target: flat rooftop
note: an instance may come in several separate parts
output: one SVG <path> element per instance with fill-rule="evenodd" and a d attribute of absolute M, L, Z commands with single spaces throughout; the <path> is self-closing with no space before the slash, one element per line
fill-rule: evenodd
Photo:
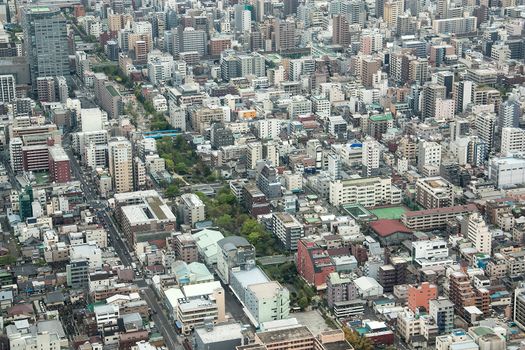
<path fill-rule="evenodd" d="M 294 327 L 259 333 L 257 333 L 257 337 L 265 344 L 270 344 L 279 342 L 305 339 L 309 338 L 314 339 L 314 337 L 307 327 L 303 326 Z"/>

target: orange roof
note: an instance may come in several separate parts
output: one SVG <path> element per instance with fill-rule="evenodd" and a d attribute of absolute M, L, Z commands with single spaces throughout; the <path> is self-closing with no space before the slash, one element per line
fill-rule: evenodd
<path fill-rule="evenodd" d="M 374 221 L 369 224 L 371 229 L 378 235 L 382 237 L 386 237 L 398 232 L 403 233 L 412 234 L 412 231 L 409 229 L 402 223 L 398 220 L 393 220 L 386 219 Z"/>

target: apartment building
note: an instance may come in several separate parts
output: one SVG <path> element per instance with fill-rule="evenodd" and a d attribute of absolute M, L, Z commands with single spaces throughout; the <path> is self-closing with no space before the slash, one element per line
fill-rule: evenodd
<path fill-rule="evenodd" d="M 454 202 L 453 191 L 453 187 L 451 183 L 441 177 L 429 177 L 427 178 L 422 178 L 417 180 L 416 185 L 416 202 L 427 209 L 432 209 L 452 206 Z"/>
<path fill-rule="evenodd" d="M 184 224 L 189 225 L 193 227 L 196 223 L 205 220 L 205 205 L 200 198 L 196 195 L 192 193 L 188 193 L 180 196 L 179 207 L 179 214 L 183 220 Z"/>
<path fill-rule="evenodd" d="M 525 153 L 525 129 L 518 128 L 514 127 L 503 127 L 501 133 L 501 153 L 505 155 L 511 153 Z"/>
<path fill-rule="evenodd" d="M 329 187 L 329 203 L 337 207 L 341 205 L 358 203 L 366 207 L 371 207 L 380 205 L 397 204 L 401 202 L 401 191 L 391 183 L 391 178 L 372 177 L 370 178 L 356 178 L 341 180 L 331 181 Z"/>
<path fill-rule="evenodd" d="M 402 214 L 401 221 L 406 227 L 412 230 L 421 230 L 423 231 L 437 229 L 445 227 L 447 222 L 453 219 L 457 216 L 470 214 L 477 211 L 477 207 L 473 204 L 463 205 L 449 207 L 407 212 Z"/>
<path fill-rule="evenodd" d="M 112 178 L 113 188 L 116 193 L 128 192 L 133 191 L 133 181 L 132 146 L 130 141 L 123 137 L 117 137 L 109 140 L 108 144 L 109 162 L 109 172 Z"/>
<path fill-rule="evenodd" d="M 176 258 L 185 262 L 190 263 L 198 261 L 198 251 L 195 239 L 191 234 L 181 234 L 176 236 L 173 240 L 174 249 Z"/>
<path fill-rule="evenodd" d="M 429 314 L 436 322 L 438 329 L 438 334 L 447 334 L 451 332 L 454 326 L 454 305 L 449 299 L 443 298 L 437 298 L 429 301 Z"/>
<path fill-rule="evenodd" d="M 278 213 L 272 213 L 272 232 L 279 240 L 286 250 L 292 251 L 296 251 L 297 249 L 299 239 L 304 236 L 304 228 L 302 224 L 293 216 L 289 214 L 284 212 Z"/>
<path fill-rule="evenodd" d="M 268 282 L 248 285 L 245 295 L 244 303 L 250 314 L 255 318 L 257 323 L 261 323 L 276 320 L 286 319 L 289 317 L 290 307 L 290 294 L 287 288 L 282 286 L 278 281 L 272 281 Z"/>
<path fill-rule="evenodd" d="M 225 299 L 224 290 L 218 281 L 192 285 L 187 285 L 182 288 L 185 297 L 178 299 L 175 314 L 182 333 L 187 335 L 191 333 L 195 328 L 203 326 L 209 323 L 216 324 L 226 321 L 225 306 Z"/>

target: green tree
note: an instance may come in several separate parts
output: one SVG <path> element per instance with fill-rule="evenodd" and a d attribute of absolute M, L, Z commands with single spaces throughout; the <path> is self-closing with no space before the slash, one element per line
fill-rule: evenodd
<path fill-rule="evenodd" d="M 175 184 L 170 184 L 167 189 L 166 188 L 165 194 L 168 198 L 172 199 L 180 195 L 180 188 Z"/>
<path fill-rule="evenodd" d="M 369 339 L 360 335 L 355 331 L 345 327 L 343 330 L 345 334 L 345 339 L 353 346 L 355 350 L 373 350 L 374 346 L 373 342 Z"/>
<path fill-rule="evenodd" d="M 304 310 L 308 307 L 309 303 L 309 301 L 307 297 L 305 295 L 298 300 L 298 306 L 303 310 Z"/>
<path fill-rule="evenodd" d="M 166 157 L 163 156 L 161 157 L 165 159 L 165 165 L 167 170 L 173 172 L 175 169 L 175 165 L 173 160 L 166 156 Z"/>

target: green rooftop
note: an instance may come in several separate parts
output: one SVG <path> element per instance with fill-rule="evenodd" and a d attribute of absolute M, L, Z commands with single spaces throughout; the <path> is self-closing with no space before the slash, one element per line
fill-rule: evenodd
<path fill-rule="evenodd" d="M 369 120 L 376 122 L 385 121 L 389 121 L 393 119 L 392 114 L 390 113 L 386 113 L 384 114 L 374 115 L 370 116 Z"/>
<path fill-rule="evenodd" d="M 370 212 L 375 215 L 379 219 L 400 219 L 403 213 L 404 213 L 408 210 L 404 207 L 402 206 L 398 206 L 396 207 L 391 207 L 374 209 L 370 209 Z"/>
<path fill-rule="evenodd" d="M 119 94 L 117 90 L 115 89 L 113 85 L 106 85 L 106 88 L 113 98 L 114 97 L 119 95 Z"/>
<path fill-rule="evenodd" d="M 479 337 L 491 334 L 494 334 L 494 330 L 488 327 L 478 326 L 480 327 L 473 327 L 471 330 Z"/>

